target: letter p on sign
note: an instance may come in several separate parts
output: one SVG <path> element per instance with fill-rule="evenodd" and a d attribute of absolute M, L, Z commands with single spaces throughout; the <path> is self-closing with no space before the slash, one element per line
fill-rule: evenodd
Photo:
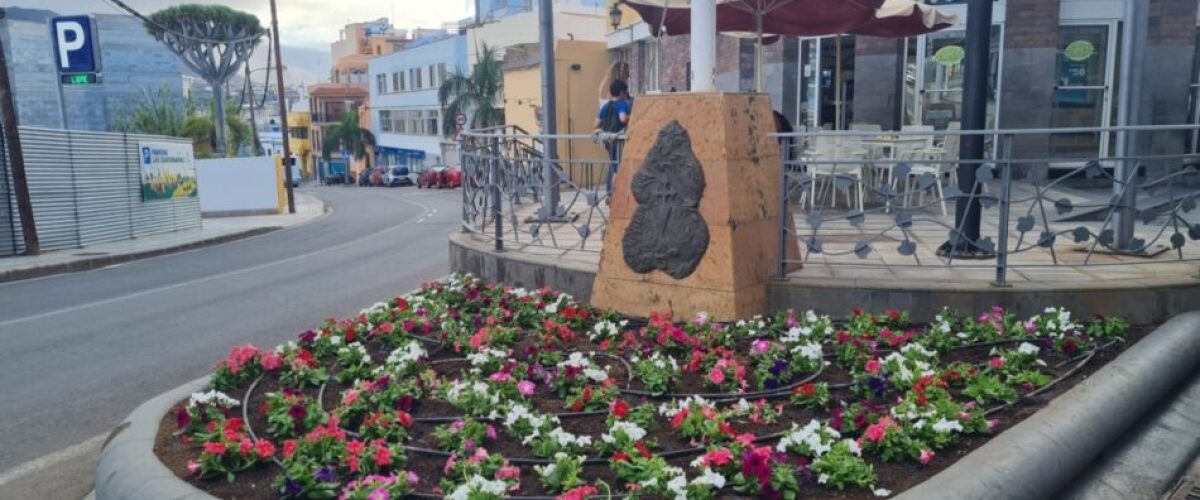
<path fill-rule="evenodd" d="M 51 19 L 51 30 L 54 43 L 55 63 L 60 73 L 86 73 L 99 71 L 99 63 L 97 55 L 94 24 L 90 16 L 66 16 Z"/>

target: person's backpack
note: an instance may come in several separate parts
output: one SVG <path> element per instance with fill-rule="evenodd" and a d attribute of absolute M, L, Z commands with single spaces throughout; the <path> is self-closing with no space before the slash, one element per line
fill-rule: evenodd
<path fill-rule="evenodd" d="M 619 108 L 616 100 L 611 100 L 603 105 L 601 116 L 601 130 L 610 133 L 616 133 L 625 130 L 625 124 L 621 122 Z"/>

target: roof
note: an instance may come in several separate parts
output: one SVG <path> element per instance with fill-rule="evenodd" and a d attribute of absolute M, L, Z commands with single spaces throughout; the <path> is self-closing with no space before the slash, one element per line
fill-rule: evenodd
<path fill-rule="evenodd" d="M 366 84 L 321 83 L 310 86 L 308 90 L 310 96 L 315 97 L 367 97 L 369 93 Z"/>

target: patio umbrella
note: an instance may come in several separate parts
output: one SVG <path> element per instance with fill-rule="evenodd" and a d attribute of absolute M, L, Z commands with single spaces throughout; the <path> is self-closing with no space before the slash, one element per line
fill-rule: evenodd
<path fill-rule="evenodd" d="M 764 36 L 790 36 L 809 37 L 848 34 L 891 37 L 913 36 L 943 29 L 953 25 L 955 18 L 932 7 L 909 0 L 717 0 L 717 31 L 740 36 L 753 36 L 757 39 L 756 53 L 755 86 L 757 91 L 762 91 L 762 48 Z M 620 0 L 635 10 L 649 26 L 652 34 L 657 37 L 665 33 L 677 35 L 690 33 L 690 0 Z"/>

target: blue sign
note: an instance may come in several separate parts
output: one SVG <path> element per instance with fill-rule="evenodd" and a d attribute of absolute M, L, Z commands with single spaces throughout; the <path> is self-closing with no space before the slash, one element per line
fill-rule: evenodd
<path fill-rule="evenodd" d="M 94 20 L 90 15 L 55 17 L 50 20 L 51 37 L 53 42 L 56 69 L 60 74 L 73 73 L 95 73 L 100 71 L 99 47 Z"/>

